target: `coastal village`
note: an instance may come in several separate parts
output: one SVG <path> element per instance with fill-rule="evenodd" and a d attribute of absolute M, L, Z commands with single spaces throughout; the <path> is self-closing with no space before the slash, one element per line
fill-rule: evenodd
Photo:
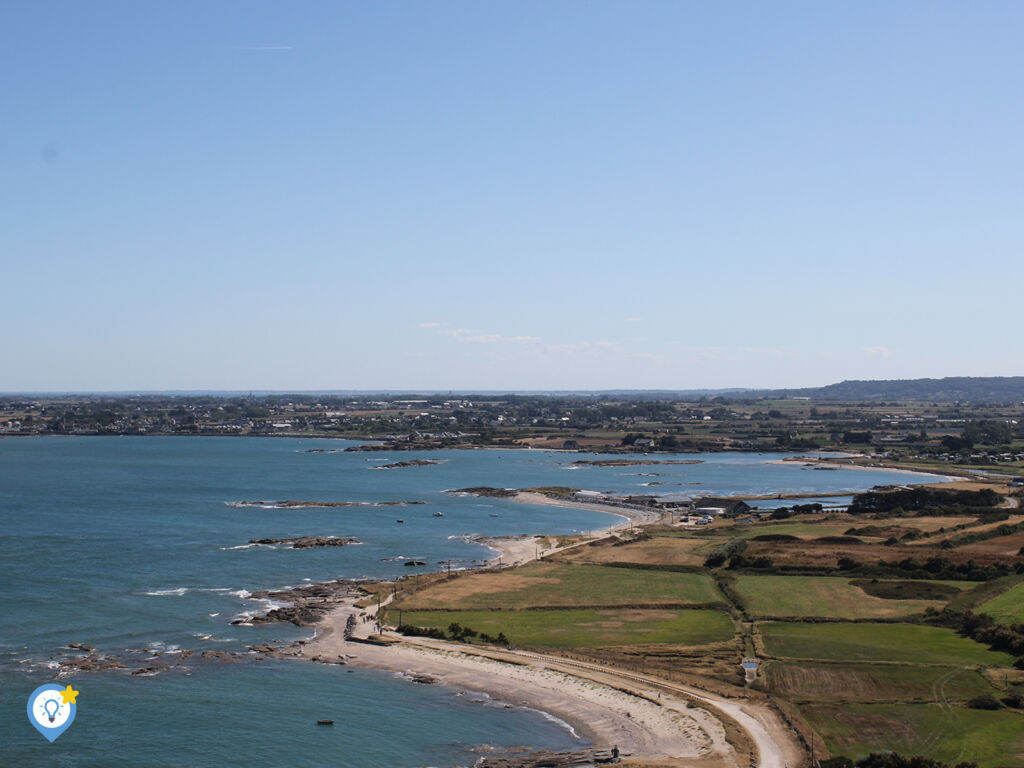
<path fill-rule="evenodd" d="M 470 536 L 466 540 L 492 549 L 494 558 L 470 562 L 393 555 L 403 575 L 386 580 L 344 580 L 247 592 L 245 599 L 270 608 L 245 612 L 229 623 L 234 630 L 283 623 L 311 629 L 312 636 L 289 643 L 251 643 L 242 650 L 196 649 L 103 651 L 77 637 L 53 660 L 57 677 L 103 673 L 149 676 L 182 673 L 208 663 L 278 660 L 390 670 L 419 686 L 442 683 L 561 719 L 587 744 L 571 750 L 520 749 L 479 757 L 476 768 L 532 768 L 619 763 L 645 768 L 847 768 L 867 754 L 928 755 L 919 768 L 941 768 L 970 737 L 979 768 L 1004 768 L 1024 756 L 1024 414 L 1021 403 L 836 402 L 795 397 L 637 398 L 600 396 L 344 397 L 259 396 L 0 398 L 0 438 L 13 446 L 36 437 L 142 436 L 322 438 L 302 443 L 301 455 L 344 453 L 375 477 L 440 471 L 445 450 L 501 448 L 540 452 L 560 468 L 629 473 L 636 491 L 608 491 L 592 484 L 507 488 L 484 486 L 453 488 L 443 493 L 506 506 L 488 516 L 510 515 L 520 503 L 608 513 L 621 520 L 605 530 L 559 535 Z M 877 472 L 886 480 L 862 491 L 711 494 L 666 483 L 666 475 L 713 461 L 731 451 L 812 474 Z M 221 502 L 243 512 L 280 510 L 299 522 L 303 511 L 384 507 L 388 525 L 404 528 L 413 520 L 449 520 L 432 502 L 265 497 Z M 365 543 L 345 532 L 296 531 L 287 535 L 255 535 L 225 547 L 344 554 Z M 337 722 L 328 709 L 311 726 L 330 728 Z M 917 768 L 897 761 L 877 768 Z"/>

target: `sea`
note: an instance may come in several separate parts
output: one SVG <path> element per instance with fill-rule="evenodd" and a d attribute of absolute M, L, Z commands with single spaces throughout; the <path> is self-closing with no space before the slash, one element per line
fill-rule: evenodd
<path fill-rule="evenodd" d="M 572 462 L 617 457 L 541 450 L 456 450 L 417 452 L 346 452 L 356 443 L 342 439 L 175 437 L 37 437 L 0 439 L 0 766 L 57 766 L 69 768 L 262 766 L 400 768 L 469 766 L 485 755 L 523 746 L 568 749 L 583 743 L 569 725 L 541 711 L 514 707 L 480 693 L 439 685 L 421 685 L 400 674 L 292 660 L 199 657 L 202 651 L 241 653 L 253 644 L 290 643 L 315 631 L 286 624 L 233 624 L 275 607 L 271 601 L 253 599 L 253 592 L 339 579 L 389 579 L 443 567 L 474 568 L 495 554 L 473 537 L 519 534 L 572 534 L 599 530 L 620 521 L 607 513 L 446 493 L 464 487 L 568 486 L 600 491 L 694 496 L 775 495 L 761 507 L 792 503 L 794 494 L 826 494 L 819 500 L 836 502 L 875 485 L 940 479 L 869 470 L 814 471 L 799 464 L 769 464 L 787 454 L 657 454 L 652 460 L 700 461 L 694 464 L 591 466 Z M 48 681 L 80 690 L 75 723 L 52 745 L 34 730 L 25 714 L 28 695 Z M 60 661 L 78 655 L 69 642 L 133 660 L 130 668 L 60 676 Z M 360 544 L 304 550 L 250 544 L 250 539 L 330 535 L 356 538 Z M 186 651 L 197 652 L 168 671 L 145 671 L 149 657 L 165 660 Z M 346 507 L 281 507 L 280 500 L 360 502 Z M 388 469 L 380 465 L 419 459 L 441 463 Z M 333 727 L 316 726 L 317 719 L 334 719 Z"/>

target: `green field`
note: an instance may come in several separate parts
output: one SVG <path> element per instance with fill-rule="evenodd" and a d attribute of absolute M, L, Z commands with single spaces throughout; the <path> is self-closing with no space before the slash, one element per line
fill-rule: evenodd
<path fill-rule="evenodd" d="M 540 562 L 506 571 L 470 574 L 431 586 L 400 601 L 396 606 L 405 609 L 507 610 L 549 606 L 582 607 L 664 605 L 705 605 L 725 602 L 710 577 L 702 573 L 681 573 L 590 565 L 571 565 Z"/>
<path fill-rule="evenodd" d="M 843 535 L 847 529 L 853 525 L 849 519 L 839 521 L 801 521 L 770 523 L 760 523 L 752 525 L 738 525 L 728 530 L 730 536 L 740 538 L 750 538 L 763 535 L 787 535 L 805 538 L 815 538 L 825 536 Z"/>
<path fill-rule="evenodd" d="M 453 622 L 495 636 L 502 631 L 514 645 L 530 647 L 587 647 L 656 644 L 702 645 L 730 640 L 734 633 L 734 626 L 728 615 L 721 611 L 697 609 L 575 609 L 547 610 L 492 611 L 402 611 L 401 621 L 406 624 L 445 629 Z M 393 609 L 388 612 L 388 621 L 398 623 L 398 611 Z"/>
<path fill-rule="evenodd" d="M 975 762 L 982 768 L 1000 768 L 1004 766 L 1021 765 L 1024 760 L 1024 717 L 1011 711 L 986 711 L 934 704 L 887 705 L 883 704 L 852 704 L 836 705 L 817 704 L 801 707 L 802 714 L 825 740 L 833 755 L 842 755 L 855 759 L 874 751 L 890 750 L 907 755 L 920 755 L 953 764 L 964 759 Z"/>
<path fill-rule="evenodd" d="M 993 617 L 997 622 L 1007 624 L 1024 623 L 1024 584 L 1019 584 L 1008 591 L 978 607 L 977 612 L 987 614 Z"/>
<path fill-rule="evenodd" d="M 890 664 L 787 662 L 772 661 L 765 664 L 761 673 L 768 689 L 793 701 L 873 701 L 926 702 L 965 701 L 977 696 L 997 693 L 980 673 L 972 670 Z"/>
<path fill-rule="evenodd" d="M 959 635 L 950 629 L 920 625 L 900 624 L 830 622 L 826 623 L 766 622 L 758 625 L 768 654 L 781 658 L 877 662 L 903 662 L 907 663 L 964 666 L 972 665 L 1009 666 L 1015 659 L 1008 654 L 990 650 L 984 645 Z"/>
<path fill-rule="evenodd" d="M 893 600 L 871 596 L 859 587 L 852 585 L 849 579 L 841 577 L 754 575 L 743 574 L 735 579 L 735 588 L 745 602 L 747 611 L 751 616 L 766 618 L 772 617 L 787 618 L 795 617 L 852 619 L 897 618 L 921 613 L 928 607 L 941 608 L 946 602 L 933 600 Z"/>

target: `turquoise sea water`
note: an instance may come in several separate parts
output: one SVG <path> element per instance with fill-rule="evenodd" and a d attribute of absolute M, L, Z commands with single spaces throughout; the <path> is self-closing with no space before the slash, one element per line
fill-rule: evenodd
<path fill-rule="evenodd" d="M 469 563 L 492 553 L 462 538 L 468 534 L 565 533 L 603 528 L 615 520 L 602 513 L 444 494 L 445 489 L 482 485 L 505 487 L 564 485 L 607 491 L 691 495 L 851 492 L 899 480 L 898 474 L 864 471 L 821 472 L 763 463 L 780 455 L 726 454 L 675 457 L 705 461 L 694 465 L 571 468 L 571 461 L 595 456 L 537 451 L 451 451 L 427 453 L 307 453 L 309 449 L 342 448 L 352 443 L 309 439 L 153 438 L 5 438 L 0 448 L 0 766 L 221 766 L 444 766 L 472 764 L 480 745 L 567 747 L 577 742 L 570 730 L 536 712 L 505 708 L 443 687 L 416 685 L 386 673 L 280 661 L 240 662 L 192 661 L 184 670 L 134 678 L 122 672 L 81 673 L 69 679 L 82 692 L 75 725 L 51 746 L 29 726 L 24 709 L 28 693 L 51 677 L 69 642 L 82 642 L 109 653 L 132 649 L 240 650 L 255 642 L 284 641 L 311 634 L 290 625 L 232 626 L 231 620 L 270 607 L 245 598 L 250 591 L 331 579 L 402 576 L 411 570 L 392 558 L 413 557 L 431 565 L 451 557 Z M 283 509 L 229 506 L 229 502 L 286 499 L 320 501 L 425 501 L 422 506 Z M 362 545 L 308 550 L 245 546 L 249 539 L 301 535 L 353 536 Z M 417 458 L 442 460 L 440 465 L 373 471 L 374 465 Z M 336 719 L 335 728 L 315 728 L 320 716 Z"/>

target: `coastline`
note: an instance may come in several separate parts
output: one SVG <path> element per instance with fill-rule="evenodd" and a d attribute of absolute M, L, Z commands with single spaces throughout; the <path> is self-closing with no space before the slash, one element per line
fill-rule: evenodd
<path fill-rule="evenodd" d="M 730 751 L 722 724 L 704 710 L 688 709 L 685 700 L 667 697 L 661 699 L 644 697 L 581 675 L 570 674 L 542 663 L 534 664 L 497 650 L 474 647 L 464 649 L 438 643 L 416 642 L 385 635 L 391 641 L 384 645 L 348 641 L 336 632 L 307 643 L 293 656 L 323 663 L 335 662 L 399 673 L 421 683 L 441 683 L 463 691 L 485 693 L 493 702 L 535 710 L 566 723 L 579 738 L 601 747 L 618 746 L 622 753 L 634 756 L 699 758 L 719 754 L 725 757 Z"/>
<path fill-rule="evenodd" d="M 572 730 L 599 748 L 615 747 L 633 759 L 656 759 L 661 764 L 685 764 L 676 761 L 731 762 L 741 756 L 726 737 L 726 722 L 760 753 L 759 765 L 765 768 L 783 768 L 802 759 L 802 752 L 785 725 L 763 706 L 749 700 L 725 700 L 702 691 L 638 676 L 616 668 L 574 662 L 542 654 L 399 635 L 377 625 L 377 610 L 391 603 L 391 594 L 374 606 L 360 608 L 355 597 L 342 598 L 316 619 L 314 637 L 274 651 L 275 656 L 391 671 L 420 683 L 441 683 L 466 692 L 482 692 L 495 703 L 535 710 L 568 724 Z M 662 520 L 661 512 L 649 509 L 550 497 L 537 492 L 521 491 L 507 498 L 517 502 L 596 511 L 613 516 L 617 520 L 593 533 L 600 536 Z M 579 543 L 541 547 L 557 537 L 538 535 L 477 537 L 473 540 L 497 553 L 484 567 L 510 569 Z M 776 459 L 766 463 L 786 464 L 799 463 L 836 466 L 838 462 L 807 459 Z M 938 473 L 914 472 L 884 467 L 886 471 L 931 476 Z M 840 468 L 869 469 L 877 468 L 842 464 Z"/>
<path fill-rule="evenodd" d="M 597 511 L 619 519 L 603 528 L 596 528 L 591 532 L 596 538 L 639 525 L 650 524 L 661 520 L 661 514 L 656 511 L 591 502 L 578 502 L 551 498 L 540 493 L 519 491 L 508 499 L 519 503 L 538 504 L 577 510 Z M 497 554 L 485 562 L 485 568 L 514 567 L 558 552 L 573 544 L 542 547 L 541 543 L 551 537 L 543 534 L 524 534 L 504 536 L 475 536 L 472 541 L 488 548 Z"/>
<path fill-rule="evenodd" d="M 783 768 L 800 760 L 800 747 L 785 734 L 785 726 L 763 707 L 744 700 L 727 700 L 705 692 L 642 677 L 614 668 L 580 663 L 541 654 L 399 635 L 377 626 L 377 605 L 361 609 L 352 596 L 330 607 L 315 625 L 314 637 L 274 651 L 275 656 L 319 663 L 348 665 L 394 672 L 422 684 L 440 683 L 468 693 L 483 693 L 491 703 L 530 709 L 566 724 L 575 735 L 600 748 L 618 748 L 627 761 L 657 760 L 659 765 L 728 764 L 744 760 L 746 751 L 758 750 L 763 768 Z M 655 522 L 662 516 L 654 511 L 596 503 L 564 501 L 529 492 L 510 497 L 516 501 L 599 511 L 616 516 L 619 521 L 599 531 L 605 535 L 636 525 Z M 487 566 L 509 568 L 558 551 L 565 547 L 538 548 L 542 535 L 501 537 L 482 537 L 476 541 L 500 553 Z M 381 608 L 392 602 L 390 595 L 378 603 Z M 739 750 L 735 743 L 737 731 L 744 744 Z"/>
<path fill-rule="evenodd" d="M 786 465 L 798 464 L 808 466 L 864 471 L 871 471 L 902 474 L 924 477 L 939 477 L 949 482 L 961 481 L 968 478 L 962 475 L 956 475 L 943 472 L 937 470 L 933 471 L 919 468 L 909 469 L 885 465 L 871 466 L 833 460 L 808 457 L 795 457 L 791 458 L 766 460 L 765 464 Z"/>

